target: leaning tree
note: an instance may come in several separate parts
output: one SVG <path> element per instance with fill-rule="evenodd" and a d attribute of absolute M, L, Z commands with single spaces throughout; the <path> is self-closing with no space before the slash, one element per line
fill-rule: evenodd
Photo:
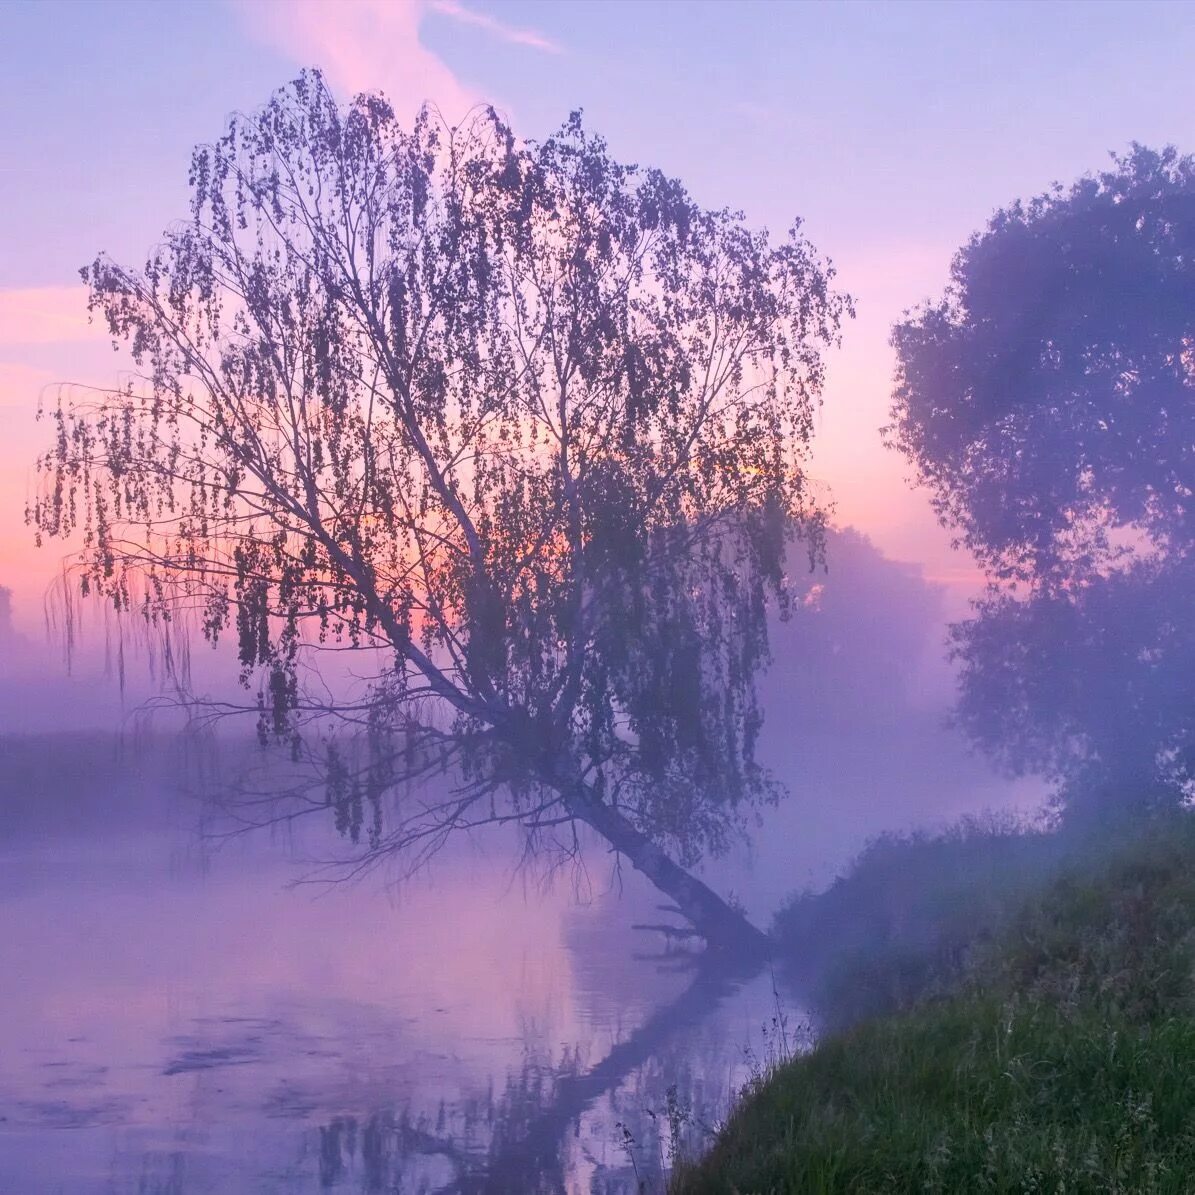
<path fill-rule="evenodd" d="M 1135 146 L 1110 170 L 1001 211 L 956 254 L 946 296 L 913 313 L 893 331 L 898 364 L 891 436 L 930 489 L 939 515 L 987 569 L 991 584 L 974 617 L 954 628 L 954 645 L 963 665 L 961 717 L 973 736 L 1015 771 L 1040 771 L 1063 782 L 1066 797 L 1096 792 L 1122 802 L 1181 801 L 1195 780 L 1195 605 L 1195 159 Z"/>
<path fill-rule="evenodd" d="M 796 230 L 776 245 L 732 212 L 704 210 L 663 173 L 618 163 L 575 115 L 545 142 L 519 142 L 489 108 L 454 128 L 425 111 L 407 128 L 380 95 L 363 95 L 341 110 L 317 72 L 308 72 L 192 157 L 192 212 L 137 271 L 102 257 L 82 272 L 115 340 L 128 343 L 136 370 L 123 387 L 61 402 L 32 520 L 42 537 L 82 533 L 81 588 L 157 625 L 192 624 L 214 643 L 233 634 L 260 734 L 318 770 L 320 789 L 296 800 L 327 807 L 368 856 L 424 856 L 460 829 L 516 823 L 530 841 L 575 845 L 578 824 L 590 827 L 671 899 L 712 945 L 760 944 L 757 931 L 683 866 L 723 846 L 752 806 L 777 794 L 753 755 L 761 721 L 754 680 L 767 655 L 766 609 L 785 597 L 785 543 L 799 534 L 816 554 L 823 520 L 802 470 L 829 345 L 849 304 L 831 288 L 833 274 Z M 442 772 L 449 779 L 417 787 L 406 782 Z"/>

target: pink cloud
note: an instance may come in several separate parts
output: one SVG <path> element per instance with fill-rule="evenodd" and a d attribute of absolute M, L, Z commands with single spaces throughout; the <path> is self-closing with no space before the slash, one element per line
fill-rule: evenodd
<path fill-rule="evenodd" d="M 22 346 L 73 341 L 97 341 L 106 338 L 106 331 L 102 324 L 90 324 L 87 309 L 87 289 L 81 285 L 0 290 L 0 344 Z"/>
<path fill-rule="evenodd" d="M 430 0 L 429 6 L 431 10 L 458 22 L 484 30 L 501 40 L 555 54 L 563 52 L 561 46 L 536 30 L 520 27 L 511 26 L 488 14 L 466 7 L 455 0 Z"/>
<path fill-rule="evenodd" d="M 299 65 L 320 67 L 335 90 L 348 94 L 377 90 L 383 91 L 402 118 L 410 118 L 425 101 L 434 105 L 450 123 L 458 123 L 482 98 L 458 79 L 441 59 L 419 41 L 420 22 L 428 9 L 418 0 L 239 0 L 238 9 L 253 36 L 291 56 Z"/>
<path fill-rule="evenodd" d="M 0 409 L 28 411 L 35 408 L 38 396 L 42 389 L 54 381 L 53 375 L 47 370 L 20 362 L 0 361 Z M 0 292 L 0 307 L 2 307 L 4 292 Z"/>

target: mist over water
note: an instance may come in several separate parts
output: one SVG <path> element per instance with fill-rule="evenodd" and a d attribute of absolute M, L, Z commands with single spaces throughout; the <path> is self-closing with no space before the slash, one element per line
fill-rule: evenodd
<path fill-rule="evenodd" d="M 809 1016 L 801 996 L 766 969 L 746 979 L 701 974 L 694 955 L 636 924 L 667 922 L 658 894 L 596 841 L 558 875 L 514 868 L 519 843 L 500 834 L 455 841 L 418 877 L 394 887 L 385 868 L 354 884 L 294 885 L 342 846 L 327 817 L 236 837 L 202 797 L 207 774 L 172 736 L 126 728 L 123 736 L 47 733 L 58 681 L 34 678 L 29 643 L 14 655 L 48 715 L 39 723 L 34 699 L 24 709 L 38 733 L 0 739 L 0 765 L 11 788 L 0 852 L 0 1025 L 0 1191 L 136 1192 L 633 1190 L 666 1167 L 673 1148 L 667 1108 L 679 1109 L 683 1147 L 700 1150 L 742 1086 L 786 1034 L 793 1049 Z M 1038 789 L 999 781 L 944 723 L 952 681 L 941 654 L 942 596 L 915 568 L 892 563 L 853 531 L 831 537 L 828 571 L 794 572 L 800 596 L 792 619 L 772 624 L 775 664 L 766 677 L 762 757 L 791 793 L 703 876 L 744 903 L 760 925 L 795 888 L 825 885 L 871 835 L 987 807 L 1034 803 Z M 93 717 L 111 716 L 101 692 Z"/>
<path fill-rule="evenodd" d="M 316 889 L 290 886 L 316 842 L 237 840 L 215 854 L 199 846 L 181 803 L 170 825 L 146 826 L 127 796 L 86 792 L 106 804 L 102 825 L 70 826 L 68 801 L 5 836 L 0 864 L 0 968 L 5 978 L 0 1021 L 0 1190 L 231 1192 L 341 1190 L 588 1189 L 596 1176 L 611 1190 L 636 1189 L 620 1122 L 634 1134 L 635 1165 L 657 1171 L 665 1148 L 648 1109 L 662 1113 L 672 1084 L 704 1122 L 715 1122 L 750 1071 L 744 1048 L 764 1049 L 759 1031 L 776 1009 L 769 978 L 727 982 L 694 998 L 685 955 L 662 956 L 659 938 L 629 931 L 632 920 L 653 920 L 654 897 L 632 884 L 620 895 L 513 878 L 507 860 L 463 845 L 439 860 L 431 873 L 387 895 L 376 882 Z M 599 1073 L 578 1092 L 568 1086 L 597 1067 Z"/>

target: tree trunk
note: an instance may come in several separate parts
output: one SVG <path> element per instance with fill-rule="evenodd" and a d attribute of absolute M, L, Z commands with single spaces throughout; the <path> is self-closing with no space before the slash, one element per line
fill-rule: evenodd
<path fill-rule="evenodd" d="M 762 960 L 771 953 L 771 940 L 740 912 L 732 907 L 705 884 L 676 863 L 615 808 L 590 795 L 566 796 L 569 812 L 603 837 L 658 889 L 672 900 L 707 943 L 707 949 L 729 956 Z"/>

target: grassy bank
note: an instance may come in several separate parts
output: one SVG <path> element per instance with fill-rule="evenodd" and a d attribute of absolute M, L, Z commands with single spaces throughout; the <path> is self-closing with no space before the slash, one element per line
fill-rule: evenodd
<path fill-rule="evenodd" d="M 1107 847 L 1079 829 L 1045 832 L 1015 819 L 988 818 L 965 820 L 943 831 L 886 835 L 872 842 L 826 891 L 798 893 L 778 912 L 772 929 L 787 976 L 814 1006 L 820 1029 L 833 1031 L 909 1005 L 929 992 L 952 983 L 976 948 L 1002 932 L 1020 907 L 1037 896 L 1072 858 L 1092 859 Z"/>
<path fill-rule="evenodd" d="M 921 962 L 923 972 L 934 975 L 900 1008 L 824 1040 L 812 1053 L 780 1068 L 749 1093 L 705 1159 L 674 1176 L 676 1193 L 952 1191 L 1187 1192 L 1195 1189 L 1195 819 L 1183 816 L 1085 854 L 1034 841 L 1027 850 L 1050 856 L 1026 892 L 1012 885 L 1004 908 L 996 899 L 987 926 L 949 961 Z M 998 848 L 1016 852 L 1025 845 L 1003 842 Z"/>

